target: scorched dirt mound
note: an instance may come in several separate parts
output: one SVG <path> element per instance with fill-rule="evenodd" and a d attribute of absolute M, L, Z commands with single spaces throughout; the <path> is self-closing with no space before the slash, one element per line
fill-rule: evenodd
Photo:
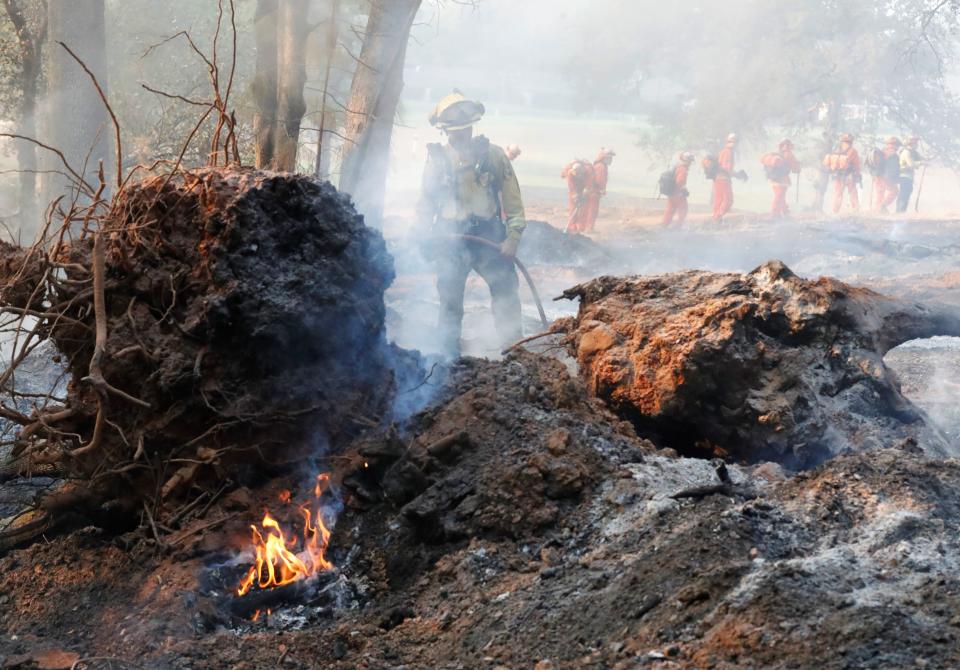
<path fill-rule="evenodd" d="M 596 402 L 556 361 L 520 352 L 501 362 L 465 361 L 453 368 L 434 405 L 392 432 L 367 435 L 348 449 L 340 475 L 348 507 L 338 521 L 333 541 L 338 577 L 351 585 L 355 599 L 291 629 L 281 616 L 266 617 L 239 630 L 210 629 L 217 616 L 196 590 L 208 551 L 225 551 L 261 510 L 237 496 L 210 511 L 225 521 L 163 558 L 146 541 L 130 549 L 91 529 L 12 553 L 0 560 L 0 656 L 13 661 L 41 651 L 112 658 L 119 668 L 251 669 L 277 666 L 349 669 L 602 668 L 866 670 L 957 667 L 960 590 L 960 462 L 932 460 L 912 450 L 888 449 L 838 458 L 791 479 L 771 462 L 747 468 L 659 452 Z M 730 484 L 717 487 L 721 471 Z"/>

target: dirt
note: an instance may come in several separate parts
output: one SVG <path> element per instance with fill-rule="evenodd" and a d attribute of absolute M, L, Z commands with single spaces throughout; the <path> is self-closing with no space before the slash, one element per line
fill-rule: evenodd
<path fill-rule="evenodd" d="M 0 555 L 0 667 L 36 667 L 42 657 L 81 668 L 425 668 L 554 669 L 714 668 L 960 668 L 960 461 L 928 456 L 894 424 L 873 426 L 874 450 L 836 456 L 799 475 L 758 457 L 752 465 L 683 456 L 624 412 L 589 393 L 572 360 L 548 337 L 541 356 L 520 349 L 499 360 L 468 359 L 430 367 L 429 375 L 399 389 L 383 425 L 331 433 L 335 451 L 266 481 L 261 476 L 202 493 L 201 504 L 156 538 L 147 522 L 128 529 L 97 528 L 84 516 L 38 543 Z M 293 601 L 254 622 L 229 616 L 223 595 L 209 590 L 210 575 L 249 552 L 249 527 L 288 490 L 295 499 L 307 492 L 317 468 L 331 468 L 342 506 L 329 555 L 337 568 L 317 581 L 337 585 L 335 602 L 318 607 Z M 801 326 L 812 303 L 829 316 L 851 309 L 860 317 L 833 332 L 850 350 L 875 362 L 903 336 L 877 326 L 892 314 L 918 314 L 900 303 L 831 282 L 807 282 L 778 271 L 763 278 L 690 272 L 672 281 L 746 287 L 769 283 Z M 885 362 L 898 373 L 902 394 L 929 416 L 950 405 L 950 394 L 929 398 L 931 369 L 949 371 L 956 358 L 949 346 L 927 349 L 910 344 L 887 351 Z M 534 274 L 564 288 L 587 280 L 592 270 L 564 251 L 547 249 L 533 265 Z M 400 257 L 401 281 L 387 306 L 407 306 L 421 300 L 412 258 Z M 715 298 L 721 320 L 749 301 L 749 291 L 732 291 Z M 783 328 L 759 332 L 790 363 Z M 663 323 L 677 316 L 676 299 L 663 292 Z M 308 432 L 289 447 L 311 454 L 316 445 Z M 658 250 L 621 246 L 653 260 Z M 554 315 L 569 313 L 569 303 L 554 303 Z M 790 302 L 794 298 L 813 290 L 817 300 Z M 401 329 L 400 310 L 386 321 Z M 857 330 L 875 316 L 874 330 Z"/>
<path fill-rule="evenodd" d="M 840 668 L 951 667 L 958 663 L 960 462 L 932 460 L 913 450 L 885 449 L 833 459 L 816 470 L 790 478 L 777 465 L 727 466 L 735 487 L 726 494 L 674 497 L 717 481 L 713 463 L 658 450 L 585 394 L 557 361 L 523 353 L 498 363 L 466 361 L 452 370 L 434 405 L 391 435 L 369 436 L 347 451 L 369 464 L 341 469 L 346 507 L 336 526 L 333 555 L 341 575 L 361 596 L 301 630 L 279 628 L 268 618 L 240 633 L 199 628 L 205 604 L 196 598 L 197 580 L 212 553 L 221 554 L 243 537 L 241 517 L 165 559 L 142 537 L 128 550 L 120 540 L 89 528 L 0 558 L 0 598 L 5 604 L 0 652 L 6 658 L 43 648 L 125 659 L 131 668 L 256 668 L 270 666 L 351 668 L 579 668 Z M 446 451 L 433 445 L 463 431 Z"/>

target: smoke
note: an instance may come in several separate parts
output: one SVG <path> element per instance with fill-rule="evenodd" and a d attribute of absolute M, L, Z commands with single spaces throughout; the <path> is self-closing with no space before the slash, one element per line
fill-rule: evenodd
<path fill-rule="evenodd" d="M 960 384 L 955 380 L 960 379 L 960 338 L 944 337 L 934 337 L 926 340 L 916 340 L 905 343 L 887 354 L 885 361 L 896 373 L 902 385 L 904 394 L 923 409 L 934 425 L 946 435 L 949 441 L 956 443 L 960 438 Z"/>

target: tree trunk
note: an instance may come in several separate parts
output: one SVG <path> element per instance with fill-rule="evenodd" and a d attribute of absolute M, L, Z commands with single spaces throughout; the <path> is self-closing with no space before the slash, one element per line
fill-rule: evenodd
<path fill-rule="evenodd" d="M 277 108 L 277 49 L 278 5 L 277 0 L 258 0 L 255 15 L 255 45 L 256 51 L 255 72 L 252 84 L 252 94 L 255 106 L 255 111 L 253 124 L 255 147 L 255 167 L 266 168 L 273 164 L 276 146 Z"/>
<path fill-rule="evenodd" d="M 306 110 L 304 95 L 304 85 L 306 80 L 305 49 L 309 29 L 308 22 L 308 0 L 284 0 L 280 7 L 278 31 L 278 47 L 279 73 L 277 85 L 277 128 L 275 132 L 275 152 L 272 168 L 279 171 L 295 172 L 301 122 Z"/>
<path fill-rule="evenodd" d="M 345 142 L 339 189 L 352 195 L 359 211 L 364 215 L 369 225 L 378 226 L 382 220 L 383 202 L 393 123 L 403 84 L 403 67 L 409 32 L 422 0 L 374 0 L 365 32 L 365 38 L 352 84 L 345 129 Z"/>
<path fill-rule="evenodd" d="M 36 147 L 32 142 L 20 141 L 16 143 L 19 174 L 19 206 L 21 237 L 25 243 L 29 243 L 40 227 L 37 187 L 37 175 L 38 165 Z M 38 70 L 31 73 L 24 63 L 23 74 L 23 97 L 21 115 L 18 125 L 18 134 L 28 137 L 37 137 L 36 108 L 38 81 Z"/>
<path fill-rule="evenodd" d="M 11 0 L 3 0 L 3 7 L 17 37 L 20 61 L 20 77 L 17 83 L 21 93 L 21 100 L 18 111 L 17 133 L 25 137 L 36 138 L 37 133 L 36 112 L 38 93 L 42 63 L 43 45 L 46 39 L 47 21 L 45 3 L 33 3 L 32 10 L 40 15 L 33 26 L 28 22 L 26 10 L 29 5 Z M 33 143 L 21 140 L 15 143 L 19 174 L 18 208 L 19 212 L 20 236 L 23 241 L 29 243 L 40 227 L 37 186 L 37 148 Z"/>
<path fill-rule="evenodd" d="M 317 143 L 314 172 L 317 179 L 329 179 L 330 169 L 331 142 L 325 135 L 329 133 L 334 121 L 334 115 L 329 112 L 328 99 L 330 95 L 331 75 L 333 63 L 336 54 L 339 38 L 338 19 L 340 0 L 331 0 L 331 11 L 328 21 L 326 40 L 325 68 L 321 94 L 320 113 L 321 113 L 319 130 L 317 136 Z"/>
<path fill-rule="evenodd" d="M 103 160 L 108 185 L 116 162 L 110 156 L 113 132 L 107 112 L 90 78 L 81 67 L 57 42 L 63 42 L 81 58 L 106 92 L 107 74 L 105 52 L 105 31 L 104 0 L 56 0 L 48 3 L 48 27 L 51 46 L 48 50 L 48 94 L 46 104 L 44 141 L 61 150 L 71 166 L 91 184 L 97 184 L 98 163 Z M 73 186 L 59 174 L 44 174 L 43 179 L 45 202 L 65 193 L 74 194 Z M 64 171 L 58 157 L 47 153 L 43 162 L 45 169 Z"/>

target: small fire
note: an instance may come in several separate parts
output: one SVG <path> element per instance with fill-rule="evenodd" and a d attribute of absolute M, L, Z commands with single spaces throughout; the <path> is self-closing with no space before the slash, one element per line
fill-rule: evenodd
<path fill-rule="evenodd" d="M 253 589 L 268 589 L 308 578 L 318 573 L 332 569 L 333 565 L 326 559 L 325 555 L 331 532 L 324 523 L 319 502 L 329 482 L 329 474 L 319 474 L 314 489 L 317 506 L 312 512 L 308 503 L 299 508 L 304 518 L 303 531 L 303 550 L 295 551 L 298 540 L 295 536 L 286 537 L 277 521 L 267 510 L 261 523 L 262 530 L 255 525 L 251 525 L 252 539 L 255 551 L 255 565 L 251 567 L 237 589 L 238 596 L 243 596 Z M 289 501 L 289 492 L 283 492 L 280 500 Z"/>

